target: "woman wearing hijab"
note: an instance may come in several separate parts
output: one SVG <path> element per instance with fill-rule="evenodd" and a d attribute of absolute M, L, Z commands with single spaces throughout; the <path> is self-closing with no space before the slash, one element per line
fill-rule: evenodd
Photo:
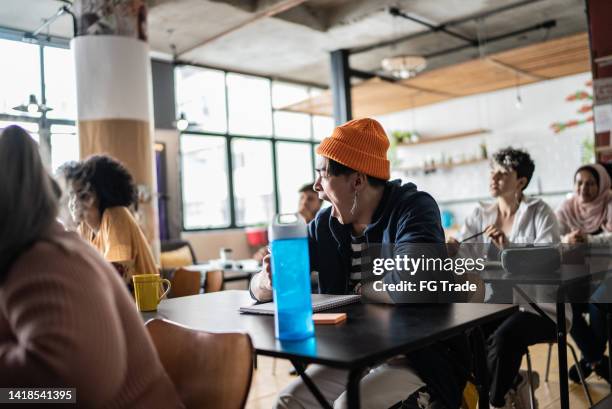
<path fill-rule="evenodd" d="M 611 180 L 604 166 L 597 164 L 581 166 L 575 173 L 574 182 L 575 193 L 561 205 L 557 213 L 563 242 L 572 244 L 583 242 L 600 244 L 612 242 L 612 205 Z"/>
<path fill-rule="evenodd" d="M 562 235 L 562 242 L 570 244 L 582 243 L 597 244 L 612 243 L 612 205 L 611 180 L 605 168 L 599 164 L 581 166 L 576 172 L 574 178 L 574 194 L 562 203 L 557 213 Z M 594 371 L 604 379 L 609 380 L 608 366 L 608 358 L 604 354 L 606 343 L 605 318 L 603 313 L 595 304 L 577 303 L 572 305 L 574 321 L 570 333 L 581 351 L 583 356 L 579 363 L 585 377 Z M 580 379 L 575 365 L 569 370 L 569 376 L 574 382 L 579 383 Z M 584 314 L 589 314 L 589 324 L 585 319 Z"/>

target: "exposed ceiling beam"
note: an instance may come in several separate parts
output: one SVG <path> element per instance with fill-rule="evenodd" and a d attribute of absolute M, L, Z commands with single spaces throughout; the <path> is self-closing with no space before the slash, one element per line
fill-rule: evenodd
<path fill-rule="evenodd" d="M 502 62 L 490 57 L 486 57 L 484 60 L 498 67 L 514 72 L 519 75 L 530 78 L 537 81 L 547 80 L 551 78 L 544 76 L 532 73 L 503 62 Z"/>
<path fill-rule="evenodd" d="M 296 80 L 277 75 L 267 75 L 255 72 L 242 71 L 238 69 L 233 69 L 229 70 L 225 67 L 215 66 L 216 65 L 202 64 L 194 61 L 178 60 L 167 60 L 177 66 L 185 66 L 196 67 L 214 70 L 223 71 L 249 76 L 256 76 L 266 78 L 272 81 L 276 81 L 290 83 L 307 87 L 325 89 L 329 88 L 326 84 Z"/>
<path fill-rule="evenodd" d="M 432 32 L 442 32 L 453 37 L 461 40 L 465 42 L 474 46 L 478 46 L 478 41 L 463 35 L 457 32 L 449 30 L 444 24 L 438 25 L 434 25 L 427 22 L 421 19 L 412 16 L 406 13 L 402 12 L 399 8 L 392 7 L 388 10 L 390 14 L 395 17 L 401 17 L 408 20 L 424 26 L 428 28 Z"/>
<path fill-rule="evenodd" d="M 286 11 L 299 5 L 305 2 L 307 0 L 280 0 L 276 1 L 266 1 L 253 13 L 250 16 L 240 23 L 227 28 L 219 33 L 202 40 L 196 44 L 179 51 L 177 55 L 180 56 L 229 34 L 246 26 L 262 19 L 267 18 Z"/>
<path fill-rule="evenodd" d="M 556 20 L 548 20 L 534 25 L 510 32 L 487 38 L 485 41 L 487 44 L 498 41 L 518 36 L 525 33 L 542 29 L 550 29 L 556 26 Z M 449 54 L 473 47 L 471 44 L 467 44 L 455 47 L 430 53 L 423 55 L 424 58 L 428 59 L 437 57 Z"/>
<path fill-rule="evenodd" d="M 447 28 L 487 17 L 521 7 L 533 4 L 545 0 L 522 0 L 517 2 L 489 10 L 482 12 L 473 14 L 443 23 L 433 28 L 423 31 L 411 34 L 397 38 L 365 46 L 357 47 L 349 50 L 352 55 L 370 51 L 374 49 L 385 47 L 400 43 L 430 34 L 440 30 L 440 28 Z"/>

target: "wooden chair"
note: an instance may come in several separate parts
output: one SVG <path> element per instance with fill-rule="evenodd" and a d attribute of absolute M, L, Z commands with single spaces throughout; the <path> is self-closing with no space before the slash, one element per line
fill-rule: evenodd
<path fill-rule="evenodd" d="M 245 407 L 251 383 L 253 347 L 248 334 L 234 333 L 209 333 L 188 328 L 166 320 L 152 319 L 146 324 L 163 366 L 174 384 L 182 401 L 188 409 L 216 408 L 221 409 L 239 409 Z"/>
<path fill-rule="evenodd" d="M 192 246 L 188 241 L 180 240 L 161 241 L 161 253 L 160 260 L 162 275 L 169 277 L 174 269 L 191 265 L 198 264 L 196 256 Z"/>
<path fill-rule="evenodd" d="M 181 240 L 168 240 L 161 242 L 161 252 L 167 252 L 174 251 L 182 248 L 183 247 L 187 247 L 191 255 L 191 259 L 190 264 L 197 264 L 197 258 L 194 250 L 189 241 Z"/>
<path fill-rule="evenodd" d="M 223 289 L 224 281 L 224 272 L 221 270 L 216 270 L 212 271 L 208 271 L 206 276 L 204 292 L 208 293 L 220 291 Z"/>
<path fill-rule="evenodd" d="M 201 273 L 197 271 L 188 270 L 184 268 L 179 268 L 174 271 L 171 280 L 171 293 L 172 297 L 179 297 L 199 294 L 201 286 Z"/>

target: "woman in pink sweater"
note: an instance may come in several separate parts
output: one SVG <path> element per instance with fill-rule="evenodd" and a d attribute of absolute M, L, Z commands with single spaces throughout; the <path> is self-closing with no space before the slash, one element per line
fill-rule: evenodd
<path fill-rule="evenodd" d="M 134 304 L 112 266 L 103 260 L 96 250 L 85 243 L 74 233 L 66 232 L 57 221 L 57 197 L 52 181 L 43 168 L 36 144 L 22 128 L 12 126 L 5 129 L 0 137 L 0 387 L 76 387 L 77 407 L 106 408 L 182 408 L 177 392 L 164 370 Z"/>

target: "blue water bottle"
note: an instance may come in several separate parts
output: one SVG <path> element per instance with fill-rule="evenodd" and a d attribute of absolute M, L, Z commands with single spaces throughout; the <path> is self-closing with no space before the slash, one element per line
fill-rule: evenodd
<path fill-rule="evenodd" d="M 312 316 L 310 273 L 307 227 L 304 221 L 296 215 L 277 215 L 269 228 L 269 239 L 271 243 L 271 258 L 273 294 L 276 308 L 275 315 L 275 330 L 276 338 L 283 340 L 296 340 L 308 338 L 314 335 L 314 327 Z"/>

